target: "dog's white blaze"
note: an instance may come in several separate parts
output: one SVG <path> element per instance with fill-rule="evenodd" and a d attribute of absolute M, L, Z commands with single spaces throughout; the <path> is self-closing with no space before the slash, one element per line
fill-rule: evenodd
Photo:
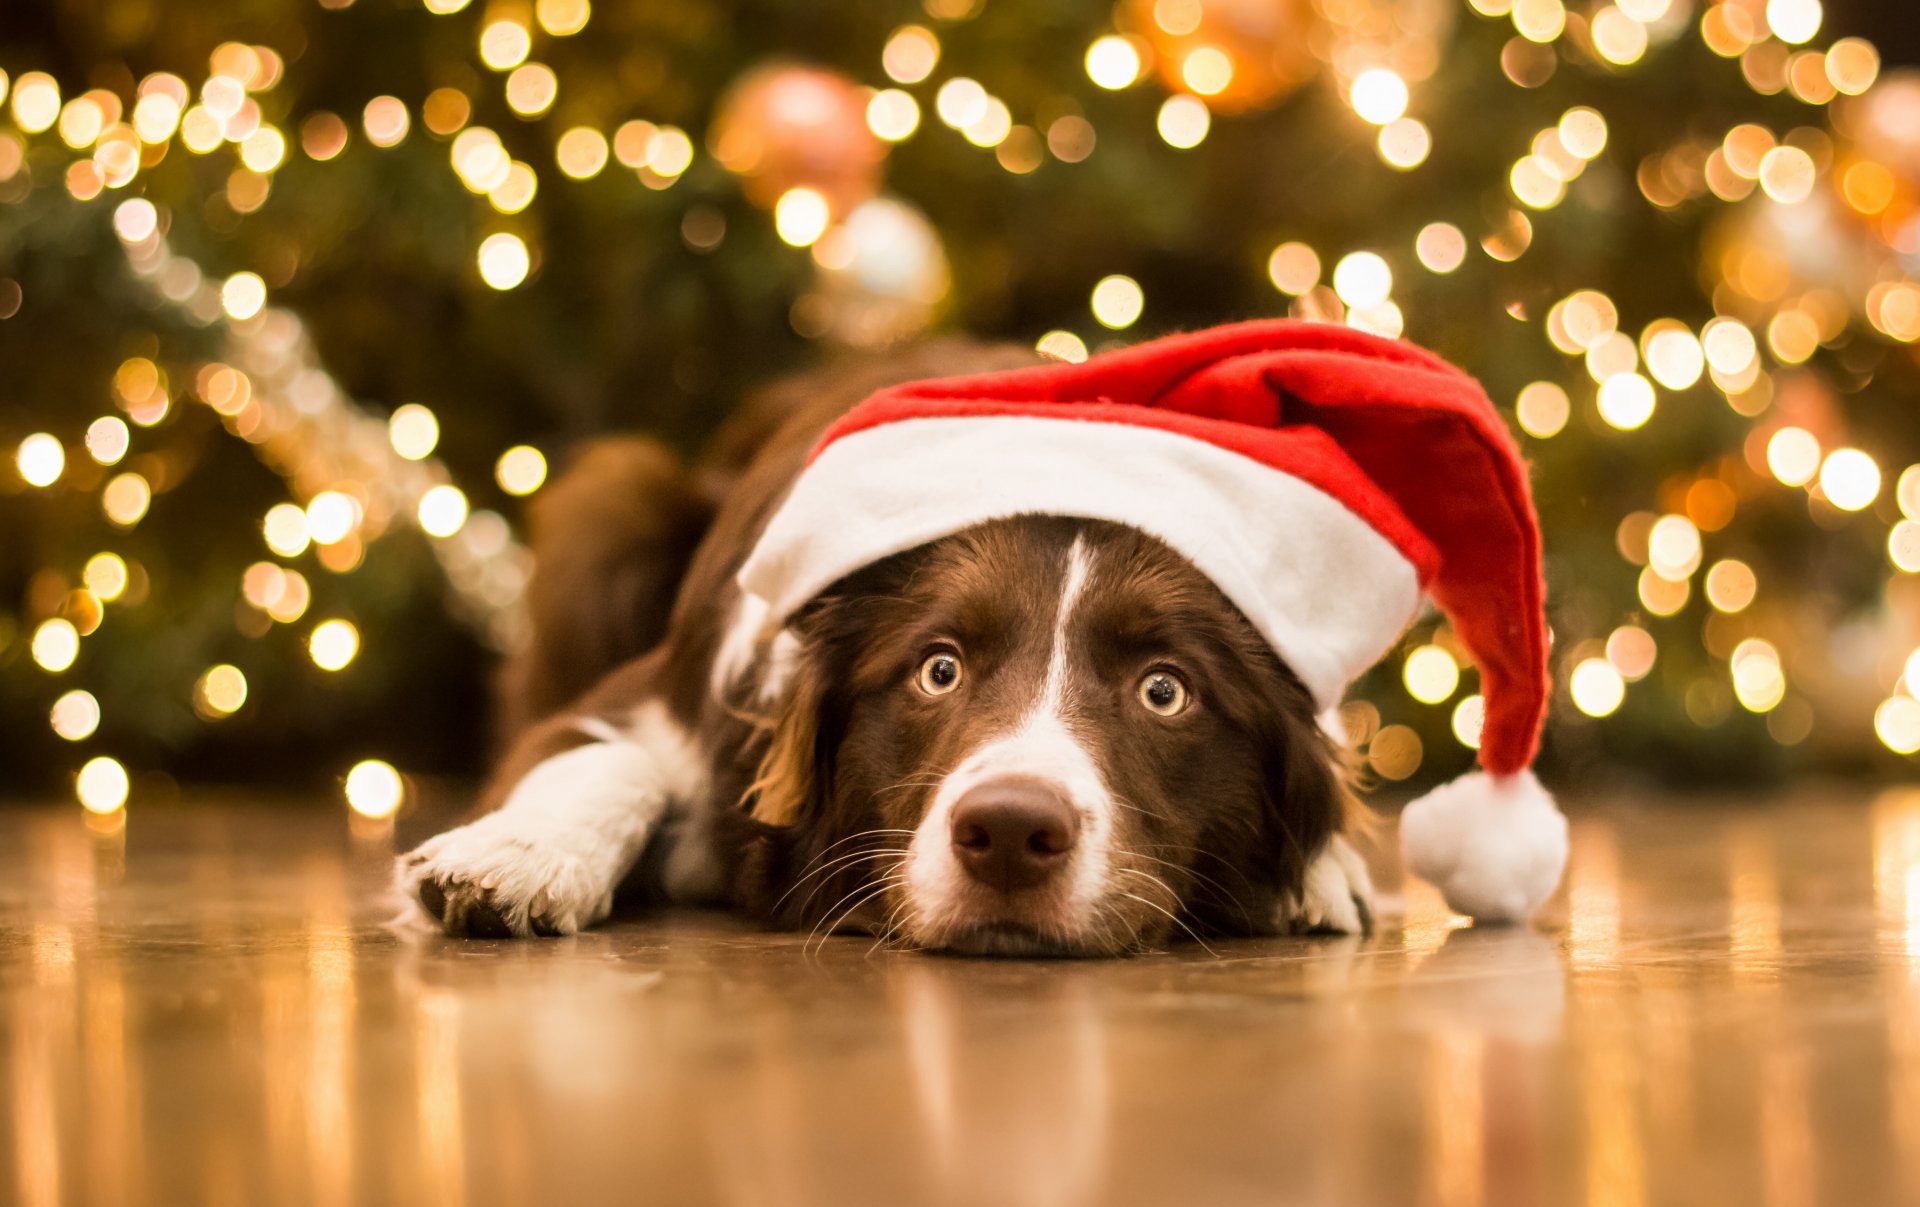
<path fill-rule="evenodd" d="M 396 865 L 401 893 L 416 906 L 422 879 L 474 881 L 490 889 L 494 903 L 515 933 L 529 933 L 532 900 L 544 891 L 550 919 L 567 932 L 592 924 L 607 914 L 615 886 L 636 861 L 672 805 L 690 803 L 706 790 L 706 768 L 693 741 L 657 701 L 637 708 L 623 727 L 595 718 L 582 718 L 575 727 L 598 740 L 545 759 L 517 783 L 499 810 L 431 839 Z"/>
<path fill-rule="evenodd" d="M 1089 575 L 1093 557 L 1078 536 L 1072 546 L 1053 626 L 1047 671 L 1036 702 L 1009 733 L 986 741 L 946 775 L 909 847 L 908 881 L 918 914 L 935 931 L 965 921 L 964 902 L 971 885 L 951 849 L 950 820 L 954 804 L 974 786 L 998 776 L 1024 776 L 1058 783 L 1080 818 L 1080 838 L 1073 851 L 1068 890 L 1054 917 L 1035 920 L 1055 931 L 1073 934 L 1082 931 L 1107 879 L 1115 804 L 1100 768 L 1069 726 L 1068 670 L 1071 622 Z"/>

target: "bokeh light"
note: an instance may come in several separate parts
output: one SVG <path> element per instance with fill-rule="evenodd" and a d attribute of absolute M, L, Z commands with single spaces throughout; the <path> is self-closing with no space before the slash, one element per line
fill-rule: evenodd
<path fill-rule="evenodd" d="M 1104 278 L 1097 283 L 1091 294 L 1091 309 L 1096 320 L 1110 329 L 1124 329 L 1138 320 L 1144 309 L 1144 293 L 1138 283 L 1129 276 L 1115 274 Z"/>
<path fill-rule="evenodd" d="M 1459 665 L 1448 651 L 1436 645 L 1424 645 L 1411 652 L 1403 666 L 1403 681 L 1410 696 L 1423 703 L 1437 704 L 1451 697 L 1457 689 L 1460 679 Z"/>
<path fill-rule="evenodd" d="M 330 619 L 318 624 L 310 635 L 308 644 L 310 656 L 317 667 L 327 671 L 338 671 L 350 664 L 359 652 L 361 638 L 356 627 L 346 620 Z"/>
<path fill-rule="evenodd" d="M 15 460 L 20 477 L 31 486 L 44 488 L 58 481 L 64 471 L 66 462 L 65 450 L 57 437 L 47 433 L 35 433 L 25 438 L 18 447 Z"/>
<path fill-rule="evenodd" d="M 538 449 L 524 444 L 507 449 L 496 462 L 495 473 L 496 481 L 505 492 L 514 496 L 525 496 L 536 492 L 546 480 L 548 469 L 546 458 Z"/>
<path fill-rule="evenodd" d="M 1568 680 L 1570 694 L 1578 710 L 1591 717 L 1599 718 L 1609 716 L 1619 708 L 1625 698 L 1625 680 L 1607 659 L 1595 657 L 1584 660 L 1575 667 Z"/>
<path fill-rule="evenodd" d="M 405 788 L 402 778 L 394 767 L 383 761 L 370 759 L 358 763 L 349 771 L 344 784 L 344 794 L 348 805 L 356 813 L 368 818 L 379 819 L 392 816 L 404 802 Z"/>
<path fill-rule="evenodd" d="M 76 776 L 75 790 L 78 801 L 88 811 L 98 814 L 112 813 L 125 805 L 130 794 L 130 779 L 124 767 L 116 759 L 106 756 L 98 756 L 86 761 Z"/>
<path fill-rule="evenodd" d="M 50 726 L 56 735 L 69 742 L 81 742 L 92 736 L 98 729 L 102 715 L 97 699 L 88 691 L 76 689 L 63 694 L 54 702 L 49 715 Z"/>

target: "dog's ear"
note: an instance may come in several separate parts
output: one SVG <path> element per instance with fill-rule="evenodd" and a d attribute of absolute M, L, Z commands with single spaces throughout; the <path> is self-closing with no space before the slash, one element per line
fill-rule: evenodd
<path fill-rule="evenodd" d="M 831 754 L 819 741 L 825 697 L 825 679 L 815 659 L 804 652 L 794 660 L 790 681 L 773 719 L 771 736 L 747 795 L 748 814 L 766 826 L 790 827 L 816 812 L 831 773 Z"/>

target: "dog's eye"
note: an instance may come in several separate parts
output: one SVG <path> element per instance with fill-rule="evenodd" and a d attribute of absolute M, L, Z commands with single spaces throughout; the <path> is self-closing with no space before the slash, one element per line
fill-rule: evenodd
<path fill-rule="evenodd" d="M 922 665 L 917 678 L 918 687 L 929 696 L 940 696 L 953 691 L 961 682 L 961 665 L 957 656 L 946 651 L 929 656 Z"/>
<path fill-rule="evenodd" d="M 1184 711 L 1189 701 L 1188 690 L 1182 681 L 1170 672 L 1154 671 L 1145 676 L 1140 683 L 1138 691 L 1139 699 L 1146 708 L 1158 715 L 1170 717 Z"/>

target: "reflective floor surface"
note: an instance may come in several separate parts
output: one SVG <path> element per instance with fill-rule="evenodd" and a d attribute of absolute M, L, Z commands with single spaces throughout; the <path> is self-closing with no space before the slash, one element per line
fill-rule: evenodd
<path fill-rule="evenodd" d="M 1426 891 L 1408 891 L 1376 938 L 1237 942 L 1118 962 L 984 962 L 873 950 L 866 940 L 766 936 L 714 915 L 630 919 L 577 939 L 532 942 L 402 941 L 380 926 L 390 830 L 356 831 L 329 809 L 228 805 L 138 812 L 124 828 L 89 827 L 73 809 L 0 811 L 0 1204 L 285 1203 L 1035 1204 L 1756 1204 L 1768 1207 L 1920 1203 L 1920 794 L 1831 795 L 1770 803 L 1595 806 L 1577 815 L 1569 885 L 1531 932 L 1461 929 Z"/>

